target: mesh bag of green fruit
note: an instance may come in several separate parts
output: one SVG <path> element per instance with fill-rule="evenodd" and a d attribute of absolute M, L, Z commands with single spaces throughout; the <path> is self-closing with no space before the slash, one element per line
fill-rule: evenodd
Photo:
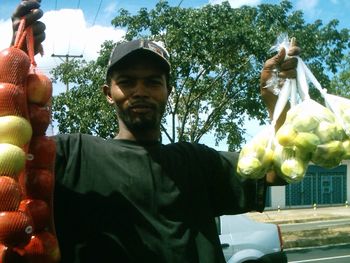
<path fill-rule="evenodd" d="M 242 177 L 256 179 L 261 178 L 265 175 L 268 170 L 272 169 L 274 152 L 273 153 L 273 149 L 275 134 L 275 128 L 276 122 L 286 105 L 288 101 L 290 94 L 292 85 L 290 84 L 290 80 L 287 80 L 282 87 L 278 92 L 279 93 L 271 123 L 271 124 L 261 131 L 249 142 L 243 147 L 240 153 L 238 161 L 237 170 L 238 174 L 242 176 Z"/>
<path fill-rule="evenodd" d="M 342 160 L 344 156 L 344 151 L 343 142 L 346 136 L 342 127 L 333 113 L 326 107 L 311 99 L 308 99 L 303 101 L 288 111 L 285 123 L 281 127 L 276 133 L 276 139 L 281 146 L 295 149 L 304 153 L 310 153 L 310 160 L 315 164 L 325 168 L 331 168 L 337 166 Z"/>
<path fill-rule="evenodd" d="M 328 108 L 322 105 L 309 97 L 307 90 L 301 81 L 298 79 L 298 85 L 299 95 L 302 94 L 303 98 L 299 103 L 291 107 L 287 114 L 285 122 L 276 133 L 276 140 L 281 146 L 291 148 L 298 152 L 300 151 L 304 153 L 303 155 L 307 156 L 309 152 L 310 161 L 319 166 L 326 168 L 332 168 L 338 166 L 344 157 L 345 151 L 343 146 L 343 142 L 347 137 L 341 123 L 335 114 Z M 298 72 L 298 76 L 304 73 L 305 72 Z M 306 163 L 307 159 L 304 160 Z"/>
<path fill-rule="evenodd" d="M 270 135 L 274 133 L 272 133 L 271 126 L 268 126 L 260 132 L 250 141 L 243 147 L 240 153 L 237 168 L 237 173 L 243 177 L 254 179 L 262 178 L 271 167 L 272 165 L 272 158 L 273 154 L 272 145 L 273 136 Z"/>

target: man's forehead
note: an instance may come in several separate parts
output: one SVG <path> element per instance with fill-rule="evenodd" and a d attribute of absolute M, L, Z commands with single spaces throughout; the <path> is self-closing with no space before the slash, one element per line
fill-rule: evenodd
<path fill-rule="evenodd" d="M 124 77 L 135 78 L 150 78 L 150 77 L 154 78 L 158 77 L 159 78 L 165 78 L 165 74 L 164 70 L 161 69 L 156 67 L 150 67 L 144 64 L 135 64 L 128 67 L 117 69 L 113 72 L 113 77 L 116 78 Z"/>

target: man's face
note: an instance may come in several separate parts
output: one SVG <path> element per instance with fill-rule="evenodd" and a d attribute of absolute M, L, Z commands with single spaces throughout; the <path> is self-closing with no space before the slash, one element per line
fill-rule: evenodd
<path fill-rule="evenodd" d="M 156 64 L 151 61 L 141 60 L 140 59 L 127 64 L 123 69 L 119 69 L 112 73 L 112 78 L 109 89 L 109 93 L 107 96 L 108 101 L 116 106 L 119 120 L 123 122 L 130 131 L 138 131 L 154 129 L 159 129 L 161 120 L 164 113 L 168 97 L 168 93 L 166 77 L 164 73 Z"/>

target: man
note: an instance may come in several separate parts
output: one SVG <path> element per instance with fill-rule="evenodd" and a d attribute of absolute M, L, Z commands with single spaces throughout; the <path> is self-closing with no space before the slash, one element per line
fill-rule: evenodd
<path fill-rule="evenodd" d="M 260 180 L 244 180 L 237 176 L 236 169 L 238 154 L 228 152 L 218 152 L 203 145 L 182 142 L 166 145 L 160 143 L 160 122 L 165 110 L 165 106 L 172 89 L 169 84 L 170 66 L 166 50 L 151 41 L 139 39 L 118 45 L 112 52 L 108 66 L 106 81 L 103 91 L 108 102 L 117 109 L 119 129 L 114 139 L 104 139 L 84 134 L 55 135 L 57 150 L 55 174 L 56 178 L 54 200 L 55 224 L 63 262 L 211 262 L 224 262 L 214 218 L 224 214 L 235 214 L 250 211 L 262 211 L 264 206 L 266 186 L 285 183 L 273 171 Z M 295 77 L 296 59 L 283 61 L 285 52 L 283 49 L 278 55 L 267 61 L 261 76 L 261 86 L 263 87 L 275 68 L 279 68 L 281 77 Z M 43 36 L 44 27 L 36 21 L 40 16 L 39 4 L 34 1 L 23 1 L 14 14 L 13 21 L 17 21 L 19 17 L 25 15 L 39 36 Z M 262 87 L 262 94 L 271 113 L 277 97 Z M 36 43 L 38 48 L 43 38 L 39 38 Z M 292 51 L 298 52 L 297 48 Z"/>

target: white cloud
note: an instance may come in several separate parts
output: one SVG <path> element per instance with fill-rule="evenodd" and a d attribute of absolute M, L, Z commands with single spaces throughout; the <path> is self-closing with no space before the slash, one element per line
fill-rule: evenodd
<path fill-rule="evenodd" d="M 111 26 L 106 27 L 97 25 L 91 26 L 87 25 L 86 20 L 82 11 L 78 9 L 63 9 L 55 11 L 46 11 L 42 19 L 46 26 L 46 39 L 43 43 L 44 51 L 44 56 L 37 55 L 35 58 L 38 65 L 39 70 L 46 74 L 54 67 L 61 63 L 61 59 L 52 57 L 51 54 L 62 55 L 79 55 L 83 54 L 83 58 L 88 61 L 97 58 L 101 44 L 106 40 L 110 40 L 117 41 L 121 39 L 125 32 L 119 29 L 116 29 Z M 0 46 L 1 50 L 8 47 L 12 36 L 11 22 L 9 18 L 8 20 L 0 20 Z M 60 93 L 61 89 L 55 89 L 54 94 Z"/>
<path fill-rule="evenodd" d="M 228 0 L 229 3 L 232 8 L 238 8 L 244 5 L 253 6 L 259 5 L 261 2 L 261 0 Z M 227 0 L 209 0 L 209 3 L 212 4 L 219 4 Z"/>
<path fill-rule="evenodd" d="M 11 21 L 10 19 L 6 20 L 0 19 L 0 36 L 1 34 L 0 41 L 0 49 L 2 50 L 10 45 L 11 40 L 12 36 Z"/>

